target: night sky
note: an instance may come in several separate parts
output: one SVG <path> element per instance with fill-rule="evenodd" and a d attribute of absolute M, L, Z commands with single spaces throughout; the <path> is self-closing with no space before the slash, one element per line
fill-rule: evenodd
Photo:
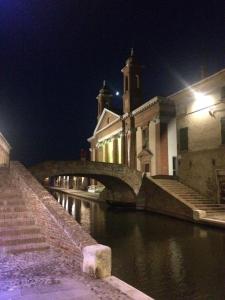
<path fill-rule="evenodd" d="M 114 92 L 122 90 L 122 69 L 132 46 L 138 60 L 143 66 L 144 100 L 148 100 L 155 95 L 167 95 L 184 87 L 184 82 L 192 83 L 200 79 L 200 70 L 202 65 L 206 66 L 209 75 L 225 67 L 225 1 L 177 1 L 81 0 L 29 0 L 25 1 L 9 0 L 0 0 L 0 130 L 5 136 L 13 148 L 12 159 L 20 160 L 27 165 L 50 159 L 77 159 L 81 148 L 88 148 L 87 138 L 92 135 L 96 122 L 97 102 L 96 97 L 104 79 Z M 118 107 L 122 102 L 121 97 L 115 97 L 115 103 Z"/>

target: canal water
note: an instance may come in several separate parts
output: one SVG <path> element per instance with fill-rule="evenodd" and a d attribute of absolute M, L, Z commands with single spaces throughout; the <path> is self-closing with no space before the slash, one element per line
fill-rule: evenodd
<path fill-rule="evenodd" d="M 109 207 L 105 204 L 76 199 L 63 193 L 54 192 L 53 194 L 57 200 L 81 225 L 84 229 L 88 232 L 100 243 L 110 246 L 112 249 L 112 273 L 116 276 L 156 299 L 157 300 L 183 299 L 192 300 L 220 300 L 225 299 L 225 232 L 222 230 L 192 224 L 192 223 L 181 221 L 161 215 Z"/>

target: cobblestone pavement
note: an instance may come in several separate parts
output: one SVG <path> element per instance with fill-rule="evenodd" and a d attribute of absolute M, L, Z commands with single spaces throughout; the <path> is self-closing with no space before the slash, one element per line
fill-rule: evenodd
<path fill-rule="evenodd" d="M 93 300 L 98 299 L 119 299 L 121 300 L 130 299 L 129 297 L 114 288 L 102 280 L 98 279 L 94 279 L 80 272 L 80 265 L 78 261 L 67 255 L 62 251 L 50 248 L 49 250 L 40 252 L 26 253 L 15 255 L 9 255 L 5 256 L 1 255 L 0 260 L 0 300 L 13 299 L 19 300 L 26 299 L 38 299 L 42 300 L 47 299 L 72 299 L 86 300 L 91 299 Z"/>

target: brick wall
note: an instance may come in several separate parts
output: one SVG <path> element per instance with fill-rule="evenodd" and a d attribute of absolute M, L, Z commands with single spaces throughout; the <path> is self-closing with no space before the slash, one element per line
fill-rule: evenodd
<path fill-rule="evenodd" d="M 92 245 L 97 243 L 88 233 L 84 232 L 80 225 L 69 215 L 47 190 L 44 189 L 42 185 L 38 182 L 24 166 L 18 162 L 11 162 L 10 167 L 10 178 L 13 185 L 20 190 L 28 208 L 33 214 L 36 224 L 40 226 L 49 244 L 55 247 L 58 247 L 73 254 L 78 256 L 81 260 L 81 251 L 85 246 Z"/>

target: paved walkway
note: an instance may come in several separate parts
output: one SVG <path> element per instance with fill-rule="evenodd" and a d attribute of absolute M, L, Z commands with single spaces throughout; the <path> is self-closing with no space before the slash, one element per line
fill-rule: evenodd
<path fill-rule="evenodd" d="M 77 300 L 118 299 L 131 299 L 102 280 L 97 279 L 93 279 L 81 272 L 79 263 L 71 257 L 65 256 L 64 252 L 58 250 L 50 249 L 42 252 L 25 253 L 17 255 L 13 255 L 1 256 L 0 261 L 0 267 L 1 271 L 0 278 L 0 299 L 3 300 L 9 299 L 16 300 L 43 300 L 47 299 L 62 300 Z"/>
<path fill-rule="evenodd" d="M 91 200 L 99 202 L 104 202 L 103 200 L 99 199 L 99 193 L 95 193 L 84 191 L 71 189 L 56 187 L 52 187 L 49 189 L 53 190 L 60 191 L 65 193 L 79 198 Z"/>

